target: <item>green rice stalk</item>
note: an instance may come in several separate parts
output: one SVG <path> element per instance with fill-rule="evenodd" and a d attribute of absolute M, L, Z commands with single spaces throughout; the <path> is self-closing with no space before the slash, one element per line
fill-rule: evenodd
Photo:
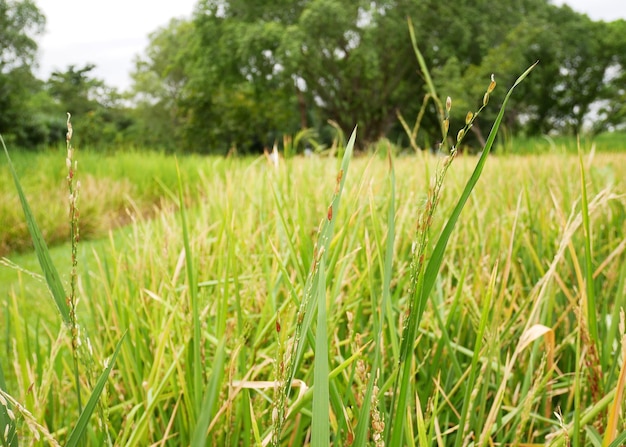
<path fill-rule="evenodd" d="M 394 398 L 398 401 L 396 406 L 392 407 L 392 413 L 397 408 L 388 425 L 388 445 L 401 445 L 405 412 L 400 410 L 406 407 L 411 392 L 410 381 L 412 376 L 410 364 L 410 360 L 416 333 L 429 296 L 433 288 L 443 261 L 444 253 L 453 230 L 466 203 L 481 174 L 496 137 L 497 132 L 504 115 L 506 105 L 515 87 L 524 80 L 535 66 L 535 63 L 525 71 L 508 91 L 489 135 L 482 153 L 473 173 L 467 183 L 439 238 L 423 274 L 420 266 L 416 271 L 416 286 L 408 321 L 403 338 L 403 348 L 401 354 L 401 363 Z"/>
<path fill-rule="evenodd" d="M 163 395 L 175 369 L 180 366 L 179 363 L 182 356 L 185 351 L 183 346 L 172 357 L 171 364 L 163 374 L 160 382 L 152 389 L 154 391 L 148 397 L 144 410 L 139 419 L 133 424 L 128 424 L 120 442 L 118 439 L 118 445 L 123 445 L 129 447 L 137 446 L 142 447 L 145 441 L 145 433 L 156 408 L 161 401 L 165 400 Z M 134 407 L 132 413 L 141 409 L 145 405 L 142 403 Z M 127 419 L 131 419 L 132 414 L 128 414 Z"/>
<path fill-rule="evenodd" d="M 430 447 L 430 443 L 428 439 L 428 433 L 426 427 L 424 416 L 421 406 L 421 404 L 418 393 L 415 394 L 416 399 L 416 403 L 415 403 L 417 423 L 418 439 L 418 443 L 419 447 Z"/>
<path fill-rule="evenodd" d="M 607 426 L 605 431 L 605 435 L 603 440 L 602 447 L 610 446 L 616 436 L 618 423 L 624 401 L 624 393 L 626 385 L 626 332 L 624 328 L 625 322 L 624 312 L 622 309 L 620 322 L 622 335 L 621 342 L 621 353 L 622 363 L 616 387 L 615 398 L 611 406 L 608 416 Z"/>
<path fill-rule="evenodd" d="M 202 400 L 202 373 L 201 350 L 201 334 L 200 313 L 198 301 L 198 291 L 196 275 L 190 241 L 188 224 L 184 202 L 184 194 L 182 180 L 178 160 L 176 160 L 176 166 L 178 181 L 178 190 L 179 206 L 185 253 L 185 266 L 187 275 L 188 289 L 193 330 L 192 334 L 191 353 L 191 381 L 188 385 L 192 402 L 193 411 L 196 417 L 200 411 Z"/>
<path fill-rule="evenodd" d="M 459 430 L 456 437 L 455 447 L 460 446 L 462 441 L 466 437 L 465 429 L 467 425 L 466 422 L 471 408 L 477 405 L 476 393 L 478 393 L 477 379 L 481 373 L 481 368 L 478 362 L 481 357 L 481 352 L 489 317 L 493 302 L 497 267 L 493 270 L 484 301 L 481 301 L 482 311 L 478 328 L 476 332 L 476 339 L 473 351 L 473 356 L 468 379 L 465 388 L 465 396 L 463 402 L 463 407 L 459 424 Z M 485 444 L 486 440 L 482 436 L 478 443 L 479 447 Z M 485 358 L 485 367 L 489 366 L 489 359 Z M 484 412 L 484 400 L 479 406 Z"/>
<path fill-rule="evenodd" d="M 626 443 L 626 431 L 620 433 L 615 439 L 609 446 L 610 447 L 623 447 Z"/>
<path fill-rule="evenodd" d="M 303 356 L 306 345 L 303 339 L 303 335 L 307 337 L 315 309 L 315 301 L 318 295 L 319 277 L 320 273 L 319 265 L 314 259 L 311 270 L 307 277 L 304 289 L 304 295 L 297 312 L 292 352 L 286 367 L 285 382 L 280 390 L 276 405 L 278 414 L 274 422 L 274 442 L 276 443 L 280 436 L 285 415 L 285 405 L 291 389 L 291 385 Z M 356 128 L 352 134 L 344 151 L 340 170 L 337 177 L 334 196 L 327 212 L 327 216 L 323 219 L 319 233 L 314 258 L 325 252 L 328 253 L 340 204 L 341 197 L 347 176 L 356 136 Z"/>
<path fill-rule="evenodd" d="M 429 94 L 436 106 L 442 128 L 442 136 L 445 137 L 441 140 L 445 143 L 447 132 L 445 125 L 446 118 L 443 105 L 436 92 L 429 70 L 427 69 L 427 65 L 423 56 L 417 45 L 417 41 L 412 22 L 410 18 L 408 18 L 408 24 L 411 42 L 426 84 Z"/>
<path fill-rule="evenodd" d="M 76 447 L 82 441 L 82 437 L 91 417 L 97 405 L 100 396 L 105 386 L 118 354 L 127 333 L 124 333 L 119 341 L 107 366 L 100 376 L 77 422 L 69 436 L 66 443 L 66 447 Z"/>
<path fill-rule="evenodd" d="M 590 407 L 583 409 L 577 409 L 573 414 L 579 414 L 578 419 L 579 419 L 578 424 L 573 423 L 565 427 L 565 431 L 560 432 L 552 439 L 548 445 L 550 447 L 561 447 L 569 445 L 568 441 L 574 434 L 578 435 L 580 431 L 579 427 L 591 423 L 614 401 L 616 394 L 616 389 L 612 389 L 601 399 Z M 611 447 L 615 447 L 612 442 Z M 617 445 L 621 446 L 623 445 L 618 443 Z M 617 439 L 622 439 L 621 436 Z"/>
<path fill-rule="evenodd" d="M 75 176 L 77 168 L 77 163 L 73 157 L 74 149 L 71 142 L 73 131 L 71 120 L 71 115 L 68 111 L 67 116 L 67 125 L 66 144 L 67 152 L 66 165 L 68 172 L 67 181 L 69 196 L 70 237 L 71 249 L 71 265 L 69 298 L 68 296 L 69 307 L 70 327 L 72 344 L 75 388 L 76 387 L 78 411 L 82 413 L 81 391 L 78 362 L 80 343 L 80 335 L 76 311 L 77 301 L 76 293 L 77 283 L 78 243 L 79 236 L 78 215 L 78 210 L 77 205 L 80 186 L 80 182 L 75 182 Z"/>
<path fill-rule="evenodd" d="M 430 94 L 426 94 L 423 100 L 422 105 L 419 111 L 414 125 L 411 130 L 403 116 L 399 110 L 396 111 L 396 115 L 409 139 L 410 144 L 412 149 L 418 154 L 421 149 L 417 143 L 417 136 L 419 132 L 422 120 L 427 109 L 427 106 L 431 96 Z"/>
<path fill-rule="evenodd" d="M 390 199 L 387 214 L 387 232 L 382 291 L 379 319 L 376 325 L 375 336 L 375 343 L 374 356 L 371 367 L 370 378 L 363 399 L 363 404 L 359 412 L 359 416 L 353 445 L 356 447 L 363 447 L 367 445 L 367 435 L 370 424 L 370 410 L 372 401 L 372 397 L 377 376 L 382 358 L 382 347 L 384 342 L 383 333 L 384 324 L 387 317 L 392 318 L 391 311 L 392 306 L 390 292 L 391 277 L 392 273 L 395 233 L 395 172 L 393 164 L 392 152 L 390 148 L 387 152 L 389 167 Z M 390 327 L 393 327 L 391 320 Z M 373 309 L 377 308 L 373 304 Z"/>
<path fill-rule="evenodd" d="M 583 159 L 582 158 L 582 153 L 579 149 L 579 160 L 581 183 L 581 201 L 583 225 L 583 231 L 585 255 L 586 302 L 587 322 L 592 345 L 596 352 L 599 346 L 599 338 L 597 324 L 596 307 L 595 292 L 593 274 L 593 267 L 589 213 L 587 194 L 586 177 Z"/>

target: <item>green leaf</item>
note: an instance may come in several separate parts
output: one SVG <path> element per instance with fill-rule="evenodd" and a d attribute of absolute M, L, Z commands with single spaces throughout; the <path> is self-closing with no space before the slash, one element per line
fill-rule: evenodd
<path fill-rule="evenodd" d="M 318 310 L 317 325 L 317 330 L 315 340 L 315 353 L 314 376 L 312 425 L 311 430 L 312 434 L 311 443 L 312 447 L 328 447 L 330 436 L 329 413 L 329 375 L 328 352 L 328 341 L 326 315 L 326 304 L 325 261 L 326 253 L 323 253 L 320 259 L 317 293 Z"/>
<path fill-rule="evenodd" d="M 58 272 L 51 259 L 47 245 L 39 228 L 26 198 L 11 160 L 4 141 L 0 134 L 0 141 L 4 149 L 8 162 L 9 168 L 13 178 L 18 194 L 25 216 L 27 225 L 32 238 L 36 254 L 40 265 L 44 274 L 48 288 L 52 295 L 63 320 L 68 325 L 70 321 L 69 310 L 66 300 L 67 296 L 64 289 Z"/>
<path fill-rule="evenodd" d="M 391 308 L 392 304 L 390 295 L 395 235 L 395 174 L 391 150 L 388 154 L 389 167 L 390 199 L 387 217 L 387 231 L 386 246 L 383 277 L 383 286 L 381 299 L 379 320 L 376 327 L 374 359 L 371 366 L 372 377 L 375 377 L 380 367 L 382 355 L 383 337 L 383 326 L 386 318 L 390 318 L 390 328 L 393 323 L 391 319 L 393 315 Z M 363 399 L 363 403 L 360 410 L 357 427 L 355 432 L 354 447 L 363 447 L 367 445 L 367 436 L 370 424 L 370 411 L 373 392 L 376 380 L 372 379 L 368 383 Z M 396 339 L 392 339 L 392 351 L 397 353 L 397 344 Z"/>
<path fill-rule="evenodd" d="M 226 337 L 222 337 L 218 345 L 215 358 L 213 364 L 213 370 L 202 402 L 202 406 L 198 417 L 198 421 L 194 430 L 191 442 L 191 447 L 202 447 L 207 445 L 206 434 L 214 413 L 215 407 L 219 398 L 221 385 L 224 374 L 225 350 Z"/>
<path fill-rule="evenodd" d="M 102 392 L 113 367 L 122 344 L 126 336 L 126 332 L 125 332 L 117 345 L 108 365 L 101 374 L 93 390 L 89 399 L 67 441 L 66 447 L 76 447 L 81 441 L 82 436 L 95 409 L 99 398 Z"/>
<path fill-rule="evenodd" d="M 503 102 L 497 117 L 493 125 L 480 158 L 458 201 L 447 222 L 445 227 L 440 236 L 425 271 L 424 284 L 422 290 L 422 300 L 425 300 L 430 294 L 433 288 L 441 266 L 443 262 L 443 258 L 449 239 L 461 213 L 471 193 L 478 181 L 495 140 L 500 125 L 504 115 L 506 105 L 515 87 L 524 80 L 536 65 L 536 63 L 531 66 L 520 76 L 509 90 Z"/>
<path fill-rule="evenodd" d="M 610 447 L 620 447 L 625 445 L 626 443 L 626 430 L 619 435 L 617 437 L 609 446 Z"/>
<path fill-rule="evenodd" d="M 506 105 L 515 87 L 522 82 L 534 67 L 536 62 L 521 75 L 507 93 L 487 140 L 481 156 L 459 199 L 438 239 L 435 247 L 426 267 L 423 272 L 417 272 L 416 303 L 410 315 L 402 344 L 401 361 L 398 378 L 399 390 L 394 397 L 398 402 L 393 404 L 392 415 L 386 429 L 386 437 L 390 440 L 389 445 L 402 445 L 402 440 L 406 413 L 405 410 L 412 395 L 411 386 L 411 379 L 412 375 L 411 366 L 412 360 L 411 355 L 416 334 L 427 302 L 436 280 L 443 261 L 444 254 L 451 235 L 462 211 L 471 193 L 478 181 L 496 137 L 500 124 L 503 118 Z"/>
<path fill-rule="evenodd" d="M 0 444 L 3 447 L 18 447 L 18 439 L 16 432 L 15 421 L 9 417 L 7 409 L 4 405 L 0 404 Z M 0 363 L 0 389 L 6 392 L 8 391 L 5 381 L 2 366 Z M 4 435 L 4 431 L 7 426 L 9 427 L 6 438 Z"/>
<path fill-rule="evenodd" d="M 197 414 L 200 410 L 202 391 L 201 335 L 200 322 L 200 313 L 198 301 L 198 291 L 196 274 L 194 269 L 193 256 L 190 241 L 189 229 L 184 202 L 184 194 L 183 185 L 178 161 L 176 158 L 176 165 L 178 184 L 179 205 L 185 253 L 185 264 L 187 276 L 191 315 L 193 323 L 192 350 L 192 362 L 191 366 L 192 376 L 189 386 L 193 404 L 193 411 Z"/>
<path fill-rule="evenodd" d="M 341 165 L 341 172 L 336 191 L 329 209 L 330 220 L 325 217 L 319 235 L 320 246 L 318 248 L 326 253 L 328 252 L 333 235 L 336 218 L 331 218 L 336 215 L 337 217 L 341 198 L 348 171 L 356 137 L 356 128 L 355 128 L 346 146 Z M 297 366 L 300 362 L 303 356 L 306 344 L 300 339 L 296 347 L 295 355 L 291 361 L 294 366 L 287 378 L 287 395 L 290 390 Z M 307 306 L 301 328 L 301 334 L 307 334 L 313 318 L 314 312 L 314 298 L 307 303 Z M 311 284 L 312 297 L 315 298 L 317 291 L 319 268 L 316 268 L 314 272 L 310 273 L 307 278 L 304 290 L 308 290 Z M 313 262 L 317 262 L 314 258 Z"/>

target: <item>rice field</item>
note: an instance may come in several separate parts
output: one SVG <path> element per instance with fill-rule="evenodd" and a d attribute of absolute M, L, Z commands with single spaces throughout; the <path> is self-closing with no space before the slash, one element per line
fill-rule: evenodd
<path fill-rule="evenodd" d="M 5 232 L 28 230 L 7 170 L 1 179 L 3 244 L 11 250 L 0 269 L 1 350 L 0 361 L 0 444 L 19 445 L 219 446 L 304 445 L 361 446 L 626 445 L 623 393 L 626 378 L 624 312 L 626 305 L 626 153 L 594 153 L 584 146 L 582 157 L 561 153 L 537 156 L 491 156 L 442 253 L 438 243 L 479 158 L 459 155 L 448 165 L 446 159 L 424 155 L 387 157 L 385 153 L 355 157 L 348 163 L 332 156 L 294 157 L 273 164 L 264 159 L 180 158 L 180 178 L 173 157 L 132 153 L 105 158 L 78 153 L 81 192 L 77 202 L 79 229 L 92 240 L 78 240 L 76 273 L 72 275 L 72 243 L 58 244 L 69 232 L 64 154 L 49 154 L 38 164 L 17 161 L 17 170 L 44 237 L 58 235 L 50 252 L 66 294 L 75 282 L 75 322 L 64 324 L 63 305 L 52 299 L 33 254 L 26 245 L 10 245 L 19 236 Z M 89 399 L 100 390 L 99 404 Z M 432 281 L 432 292 L 419 294 Z M 442 255 L 440 266 L 428 262 Z"/>

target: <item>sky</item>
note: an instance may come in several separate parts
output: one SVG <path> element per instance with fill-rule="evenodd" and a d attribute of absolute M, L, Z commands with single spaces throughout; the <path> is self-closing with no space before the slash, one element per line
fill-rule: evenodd
<path fill-rule="evenodd" d="M 148 35 L 159 28 L 167 25 L 172 18 L 191 17 L 196 0 L 34 0 L 38 7 L 46 17 L 47 22 L 45 34 L 39 37 L 39 69 L 37 73 L 41 79 L 47 79 L 50 73 L 57 70 L 64 71 L 72 64 L 81 69 L 85 64 L 92 63 L 97 66 L 92 73 L 94 77 L 104 80 L 106 84 L 123 90 L 129 88 L 131 81 L 129 74 L 134 66 L 133 60 L 144 51 L 148 44 Z M 575 10 L 588 14 L 592 19 L 609 21 L 621 18 L 626 20 L 626 0 L 552 0 L 556 4 L 568 3 Z"/>
<path fill-rule="evenodd" d="M 172 18 L 190 17 L 197 0 L 35 0 L 35 4 L 46 17 L 46 32 L 38 38 L 39 50 L 39 77 L 46 80 L 52 71 L 66 71 L 70 64 L 82 69 L 85 64 L 92 63 L 97 67 L 91 72 L 94 77 L 104 80 L 107 85 L 117 87 L 121 90 L 128 88 L 131 82 L 129 74 L 134 67 L 133 61 L 137 55 L 143 54 L 149 42 L 148 38 L 149 34 L 168 24 Z"/>

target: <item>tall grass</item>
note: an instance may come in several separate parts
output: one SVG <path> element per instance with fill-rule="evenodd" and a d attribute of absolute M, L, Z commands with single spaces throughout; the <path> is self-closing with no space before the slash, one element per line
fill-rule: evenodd
<path fill-rule="evenodd" d="M 155 152 L 130 151 L 107 155 L 81 150 L 80 160 L 82 205 L 81 210 L 81 239 L 86 240 L 106 236 L 109 229 L 128 224 L 133 220 L 154 215 L 163 205 L 161 198 L 177 193 L 177 172 L 171 157 Z M 12 153 L 13 163 L 24 190 L 28 196 L 35 217 L 49 245 L 55 245 L 67 240 L 69 229 L 66 204 L 66 188 L 62 187 L 67 173 L 64 162 L 66 150 L 40 153 Z M 33 248 L 27 226 L 23 218 L 18 198 L 15 194 L 11 175 L 6 163 L 0 163 L 0 220 L 3 224 L 3 230 L 0 234 L 0 256 L 16 251 L 27 251 Z M 189 173 L 189 181 L 197 181 L 197 174 L 193 168 L 202 158 L 195 156 L 188 156 L 179 160 L 182 168 Z M 234 161 L 215 158 L 214 162 L 216 171 L 222 171 Z M 197 198 L 188 197 L 191 201 Z"/>
<path fill-rule="evenodd" d="M 587 314 L 581 311 L 584 248 L 579 160 L 575 157 L 561 156 L 493 158 L 485 164 L 483 176 L 449 240 L 439 276 L 417 332 L 412 364 L 415 392 L 404 409 L 407 420 L 403 443 L 438 445 L 472 442 L 545 443 L 548 435 L 556 446 L 574 438 L 573 421 L 579 416 L 581 445 L 590 444 L 594 425 L 601 438 L 610 412 L 617 435 L 625 429 L 617 399 L 624 376 L 618 311 L 625 306 L 626 270 L 624 264 L 626 161 L 621 156 L 600 154 L 585 159 L 586 184 L 600 350 L 597 366 L 585 363 L 586 349 L 577 350 L 577 335 Z M 182 178 L 188 194 L 204 197 L 187 211 L 188 234 L 197 281 L 202 383 L 214 407 L 204 434 L 217 445 L 256 445 L 271 438 L 275 398 L 272 394 L 283 344 L 288 362 L 306 277 L 313 267 L 317 228 L 335 191 L 338 168 L 334 160 L 293 158 L 271 168 L 264 161 L 240 164 L 212 175 L 213 159 L 197 165 L 197 182 Z M 435 172 L 440 160 L 428 157 L 397 158 L 392 172 L 387 161 L 375 157 L 352 160 L 340 208 L 331 215 L 337 221 L 336 232 L 329 240 L 325 286 L 329 392 L 328 427 L 331 445 L 371 441 L 389 419 L 391 377 L 398 360 L 403 314 L 409 298 L 411 253 L 415 222 L 426 200 L 428 172 Z M 95 356 L 112 351 L 125 330 L 129 330 L 105 389 L 109 411 L 108 423 L 116 445 L 190 445 L 194 432 L 188 400 L 190 358 L 188 347 L 194 332 L 188 296 L 182 226 L 178 214 L 160 212 L 92 251 L 82 251 L 78 282 L 84 328 L 91 336 Z M 5 300 L 7 347 L 1 361 L 6 389 L 61 443 L 77 421 L 67 337 L 59 336 L 57 319 L 29 304 L 32 278 L 22 275 Z M 285 401 L 285 421 L 278 444 L 309 443 L 315 385 L 315 331 L 302 333 L 309 341 Z M 477 160 L 461 156 L 451 165 L 431 232 L 438 235 Z M 594 397 L 587 376 L 588 367 L 601 368 L 604 396 Z M 90 444 L 103 443 L 102 433 L 93 422 L 85 428 Z M 533 337 L 528 330 L 539 324 L 549 329 L 555 341 L 551 348 L 545 335 Z M 27 445 L 29 438 L 25 416 L 18 416 L 18 430 Z M 223 349 L 224 367 L 213 359 Z M 559 409 L 564 425 L 548 410 Z M 167 208 L 177 207 L 179 199 L 173 196 Z M 575 406 L 575 389 L 579 389 L 580 406 Z M 549 367 L 548 353 L 554 354 L 554 367 Z M 225 380 L 211 380 L 222 370 Z"/>
<path fill-rule="evenodd" d="M 104 445 L 377 445 L 621 445 L 625 436 L 622 402 L 626 378 L 623 309 L 626 304 L 626 157 L 605 155 L 487 158 L 495 133 L 481 158 L 457 157 L 455 161 L 420 155 L 399 159 L 374 157 L 352 159 L 353 133 L 340 158 L 290 158 L 269 164 L 263 160 L 221 164 L 212 159 L 195 160 L 194 169 L 176 169 L 174 186 L 158 180 L 164 198 L 149 220 L 138 220 L 120 237 L 111 236 L 104 247 L 88 252 L 72 251 L 84 268 L 59 274 L 15 171 L 9 163 L 51 297 L 30 295 L 26 285 L 35 280 L 20 271 L 2 306 L 6 319 L 4 354 L 0 359 L 0 421 L 7 427 L 0 434 L 3 445 L 29 444 Z M 70 306 L 76 307 L 89 349 L 76 369 Z M 67 283 L 75 286 L 76 303 L 67 304 Z M 90 390 L 84 408 L 73 389 Z M 53 302 L 57 308 L 31 305 L 31 300 Z M 451 105 L 439 103 L 444 121 Z M 92 420 L 99 400 L 101 416 Z"/>

